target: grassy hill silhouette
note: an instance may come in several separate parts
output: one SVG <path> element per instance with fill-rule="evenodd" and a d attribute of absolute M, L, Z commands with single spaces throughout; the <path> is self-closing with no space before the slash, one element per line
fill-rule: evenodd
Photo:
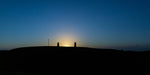
<path fill-rule="evenodd" d="M 127 51 L 123 51 L 112 49 L 100 49 L 81 47 L 62 47 L 44 46 L 41 46 L 37 47 L 25 47 L 13 49 L 9 51 L 2 51 L 0 52 L 1 58 L 1 70 L 4 70 L 10 72 L 29 72 L 40 73 L 56 74 L 104 74 L 146 74 L 149 72 L 147 68 L 149 67 L 149 62 L 150 52 L 141 52 Z"/>

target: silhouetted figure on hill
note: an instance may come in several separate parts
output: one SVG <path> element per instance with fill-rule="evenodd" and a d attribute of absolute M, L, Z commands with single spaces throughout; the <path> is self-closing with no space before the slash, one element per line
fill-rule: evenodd
<path fill-rule="evenodd" d="M 57 47 L 59 47 L 59 42 L 57 42 Z"/>
<path fill-rule="evenodd" d="M 74 47 L 76 47 L 76 42 L 74 42 Z"/>

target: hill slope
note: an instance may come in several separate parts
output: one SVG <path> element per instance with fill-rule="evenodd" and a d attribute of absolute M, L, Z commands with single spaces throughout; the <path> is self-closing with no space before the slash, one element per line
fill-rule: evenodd
<path fill-rule="evenodd" d="M 110 49 L 95 49 L 91 48 L 75 47 L 77 48 L 71 47 L 48 47 L 44 46 L 42 47 L 27 47 L 14 49 L 9 51 L 5 56 L 9 56 L 6 58 L 8 59 L 5 64 L 7 66 L 8 71 L 15 72 L 30 72 L 41 73 L 60 74 L 103 74 L 101 73 L 110 74 L 139 74 L 139 73 L 143 74 L 147 74 L 149 69 L 145 69 L 148 67 L 149 67 L 149 63 L 148 58 L 150 53 L 148 52 L 140 52 L 122 51 Z"/>

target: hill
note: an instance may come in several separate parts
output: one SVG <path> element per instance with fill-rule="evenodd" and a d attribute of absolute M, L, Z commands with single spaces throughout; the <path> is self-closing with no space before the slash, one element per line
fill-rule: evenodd
<path fill-rule="evenodd" d="M 5 61 L 5 67 L 1 67 L 3 70 L 7 68 L 7 71 L 12 72 L 31 72 L 38 73 L 56 74 L 148 74 L 149 70 L 150 69 L 146 69 L 149 67 L 149 62 L 150 52 L 140 52 L 126 51 L 122 51 L 111 49 L 99 49 L 80 47 L 55 47 L 45 46 L 42 46 L 38 47 L 25 47 L 21 48 L 13 49 L 8 52 L 0 52 L 4 57 L 5 58 L 4 63 Z M 5 53 L 5 55 L 2 54 Z"/>

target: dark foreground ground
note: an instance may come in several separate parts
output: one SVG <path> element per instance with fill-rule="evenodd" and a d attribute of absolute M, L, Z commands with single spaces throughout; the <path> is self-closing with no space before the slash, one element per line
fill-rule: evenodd
<path fill-rule="evenodd" d="M 145 75 L 149 75 L 150 73 L 150 52 L 138 52 L 126 51 L 122 51 L 110 49 L 101 49 L 85 48 L 79 47 L 75 48 L 71 47 L 28 47 L 24 48 L 19 48 L 8 51 L 1 51 L 0 54 L 0 75 L 61 75 L 75 75 L 79 74 L 84 75 L 90 74 L 91 75 L 105 75 L 109 74 L 114 75 L 121 75 L 126 74 L 124 75 L 130 74 L 134 75 L 138 74 Z"/>

